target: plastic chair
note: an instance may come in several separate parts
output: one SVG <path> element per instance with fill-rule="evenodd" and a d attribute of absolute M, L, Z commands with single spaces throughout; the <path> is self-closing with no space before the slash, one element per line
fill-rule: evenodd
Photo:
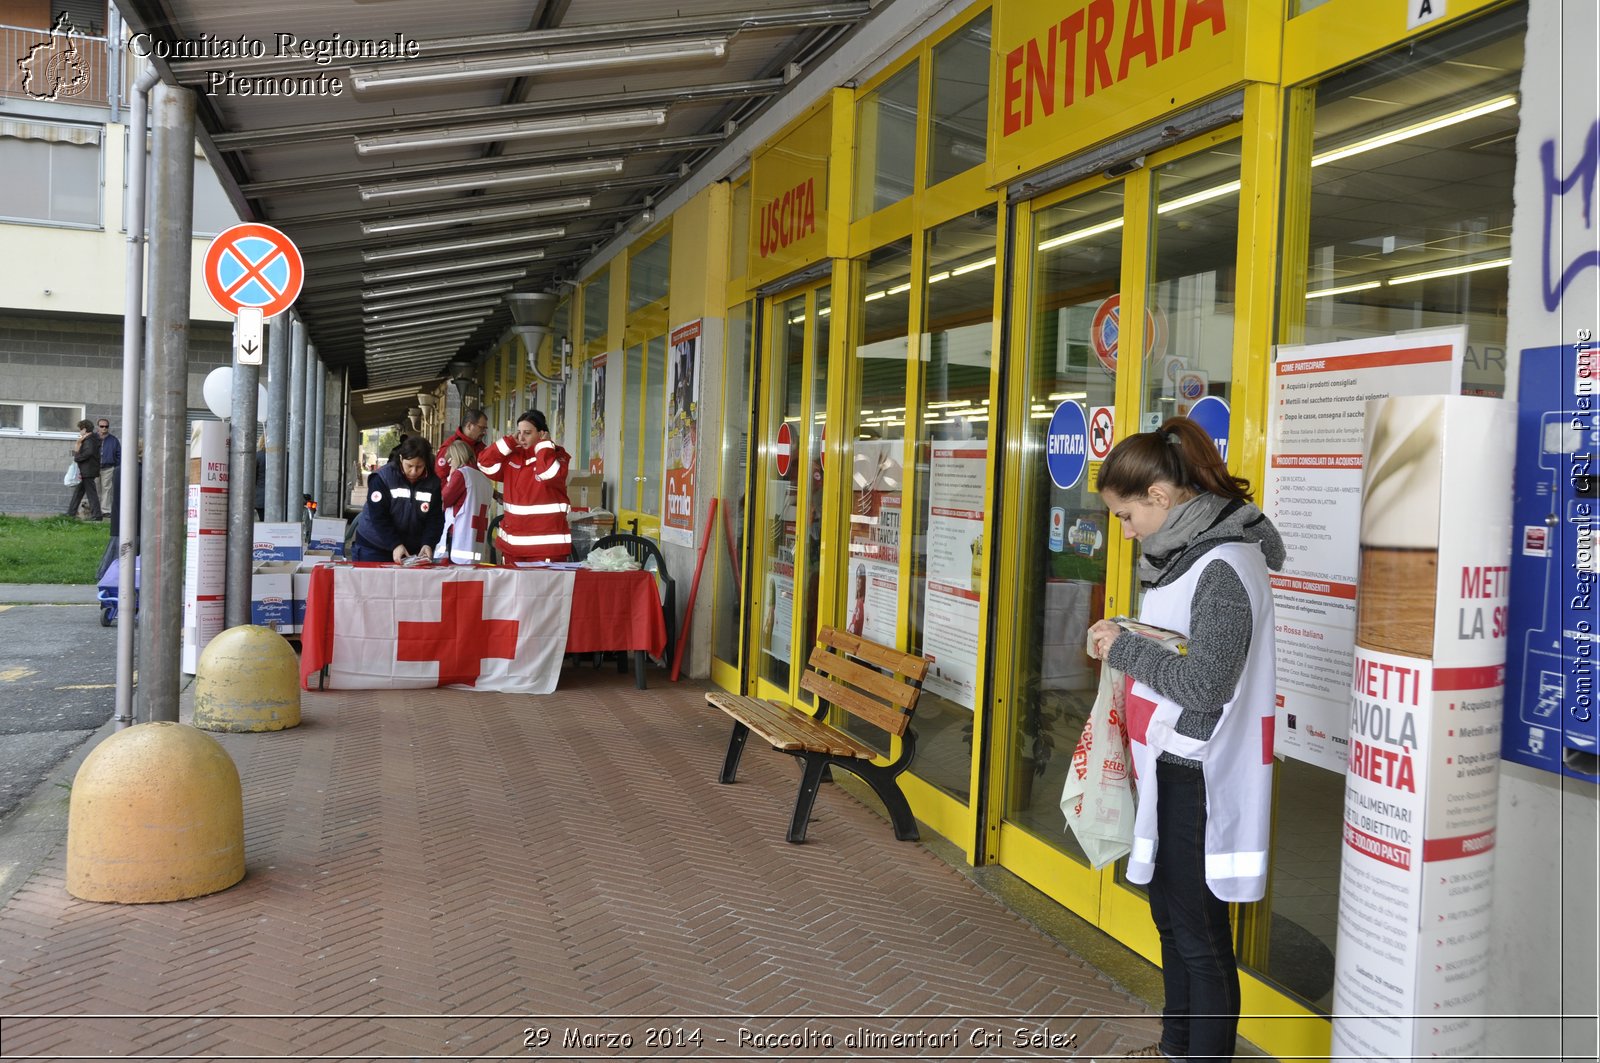
<path fill-rule="evenodd" d="M 667 640 L 662 663 L 669 663 L 673 658 L 676 640 L 676 606 L 675 583 L 671 577 L 659 546 L 654 540 L 631 533 L 614 533 L 596 540 L 590 551 L 619 546 L 625 547 L 633 558 L 638 561 L 642 569 L 655 572 L 662 585 L 662 601 Z"/>

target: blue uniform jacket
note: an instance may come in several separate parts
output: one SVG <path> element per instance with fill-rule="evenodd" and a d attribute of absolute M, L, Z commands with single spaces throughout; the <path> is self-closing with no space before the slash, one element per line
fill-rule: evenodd
<path fill-rule="evenodd" d="M 402 542 L 410 553 L 417 554 L 424 545 L 431 546 L 438 542 L 443 530 L 444 518 L 440 481 L 430 469 L 415 485 L 407 481 L 398 463 L 382 467 L 368 477 L 367 499 L 355 534 L 370 547 L 390 554 Z"/>

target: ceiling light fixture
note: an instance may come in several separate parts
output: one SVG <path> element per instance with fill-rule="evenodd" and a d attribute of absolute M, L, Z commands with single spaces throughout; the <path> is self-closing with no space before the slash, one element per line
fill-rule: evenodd
<path fill-rule="evenodd" d="M 358 155 L 425 149 L 546 136 L 653 127 L 665 124 L 666 114 L 665 108 L 643 108 L 546 118 L 528 119 L 445 127 L 359 138 L 355 142 Z"/>
<path fill-rule="evenodd" d="M 728 37 L 707 37 L 634 44 L 621 44 L 514 52 L 482 57 L 350 67 L 350 84 L 358 92 L 392 87 L 508 78 L 559 71 L 603 69 L 624 65 L 725 57 Z"/>
<path fill-rule="evenodd" d="M 621 172 L 624 164 L 621 158 L 608 158 L 538 166 L 512 170 L 496 170 L 435 177 L 411 181 L 400 181 L 360 186 L 359 193 L 363 201 L 404 196 L 506 187 L 572 178 L 614 175 Z"/>
<path fill-rule="evenodd" d="M 361 223 L 362 232 L 367 235 L 412 231 L 468 223 L 482 223 L 573 211 L 587 210 L 592 203 L 589 196 L 574 196 L 528 203 L 417 215 L 404 215 Z"/>
<path fill-rule="evenodd" d="M 499 296 L 511 290 L 512 285 L 507 283 L 455 291 L 447 290 L 431 295 L 400 299 L 390 302 L 364 303 L 363 310 L 368 313 L 379 313 L 392 310 L 399 310 L 427 304 L 448 303 L 456 300 L 484 296 Z"/>
<path fill-rule="evenodd" d="M 1518 103 L 1517 95 L 1505 95 L 1419 123 L 1401 127 L 1385 134 L 1363 140 L 1313 156 L 1311 166 L 1315 167 L 1346 158 L 1431 132 L 1514 106 Z"/>
<path fill-rule="evenodd" d="M 1387 280 L 1386 284 L 1392 286 L 1476 272 L 1491 269 L 1508 267 L 1511 263 L 1511 257 L 1428 271 L 1393 277 Z"/>
<path fill-rule="evenodd" d="M 363 283 L 373 284 L 389 281 L 476 269 L 492 266 L 508 265 L 538 260 L 545 254 L 542 250 L 534 249 L 513 254 L 393 267 L 362 273 Z"/>
<path fill-rule="evenodd" d="M 524 243 L 558 239 L 566 234 L 564 225 L 500 235 L 422 244 L 411 244 L 362 252 L 362 262 L 369 264 L 435 254 L 488 249 Z"/>
<path fill-rule="evenodd" d="M 1377 281 L 1372 281 L 1312 291 L 1308 291 L 1305 296 L 1306 300 L 1330 297 L 1377 288 L 1382 285 Z"/>
<path fill-rule="evenodd" d="M 443 277 L 431 280 L 393 286 L 376 288 L 363 292 L 363 298 L 377 299 L 406 297 L 419 292 L 455 288 L 484 283 L 516 281 L 526 274 L 526 268 L 493 271 L 488 273 L 459 277 Z"/>
<path fill-rule="evenodd" d="M 452 303 L 379 313 L 366 313 L 363 318 L 363 324 L 370 326 L 405 321 L 416 323 L 418 318 L 426 321 L 447 320 L 449 315 L 475 312 L 481 315 L 498 307 L 503 302 L 500 298 Z"/>
<path fill-rule="evenodd" d="M 365 329 L 365 334 L 372 337 L 395 332 L 409 332 L 413 334 L 422 334 L 464 327 L 469 323 L 475 324 L 484 320 L 489 314 L 480 310 L 469 310 L 439 316 L 422 321 L 408 320 L 399 320 L 368 323 Z"/>

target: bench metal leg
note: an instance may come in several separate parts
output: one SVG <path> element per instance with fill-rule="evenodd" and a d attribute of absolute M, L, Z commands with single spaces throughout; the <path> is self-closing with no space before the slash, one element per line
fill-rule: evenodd
<path fill-rule="evenodd" d="M 735 721 L 719 779 L 720 784 L 733 784 L 750 729 L 742 723 Z"/>
<path fill-rule="evenodd" d="M 882 801 L 892 824 L 896 838 L 903 841 L 916 841 L 921 839 L 908 802 L 898 784 L 896 778 L 899 772 L 885 770 L 880 767 L 868 765 L 854 772 L 872 787 Z"/>
<path fill-rule="evenodd" d="M 804 770 L 787 838 L 790 843 L 799 844 L 804 842 L 815 800 L 823 775 L 829 765 L 826 755 L 818 753 L 799 754 L 804 760 Z"/>

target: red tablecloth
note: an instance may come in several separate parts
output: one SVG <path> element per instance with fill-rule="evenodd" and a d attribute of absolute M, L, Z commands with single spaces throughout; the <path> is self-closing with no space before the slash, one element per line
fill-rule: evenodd
<path fill-rule="evenodd" d="M 566 650 L 570 653 L 641 650 L 660 657 L 666 648 L 666 629 L 654 574 L 645 571 L 605 572 L 580 569 L 574 572 L 574 583 Z M 333 658 L 333 565 L 324 565 L 312 570 L 301 637 L 302 649 L 300 666 L 302 687 L 310 691 L 314 678 Z M 432 569 L 424 567 L 403 571 L 425 580 Z"/>

